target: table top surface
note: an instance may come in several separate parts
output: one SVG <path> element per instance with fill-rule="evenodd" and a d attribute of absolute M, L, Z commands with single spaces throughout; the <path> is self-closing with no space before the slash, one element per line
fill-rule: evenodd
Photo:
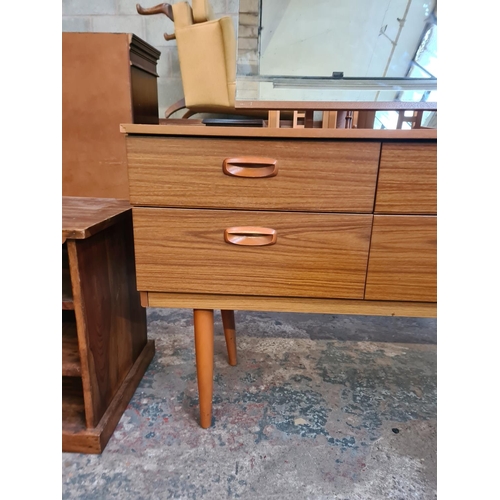
<path fill-rule="evenodd" d="M 384 140 L 437 140 L 437 129 L 386 130 L 376 129 L 343 129 L 321 128 L 284 128 L 217 126 L 206 126 L 199 123 L 187 125 L 180 125 L 177 120 L 171 125 L 161 124 L 157 125 L 137 124 L 120 124 L 121 133 L 133 135 L 197 136 L 216 137 L 235 137 L 291 139 L 342 139 L 362 140 L 367 139 Z"/>
<path fill-rule="evenodd" d="M 62 196 L 62 236 L 63 244 L 66 239 L 84 239 L 117 222 L 120 216 L 128 212 L 131 208 L 129 201 L 109 198 L 75 197 Z"/>

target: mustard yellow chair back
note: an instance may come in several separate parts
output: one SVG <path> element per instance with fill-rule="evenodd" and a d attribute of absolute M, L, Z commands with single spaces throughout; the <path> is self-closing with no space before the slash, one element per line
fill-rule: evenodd
<path fill-rule="evenodd" d="M 142 15 L 164 14 L 174 22 L 174 34 L 163 34 L 167 40 L 176 40 L 177 44 L 184 98 L 168 107 L 165 114 L 167 118 L 180 109 L 187 108 L 186 117 L 196 113 L 235 113 L 236 71 L 236 40 L 232 20 L 229 15 L 215 20 L 210 3 L 206 0 L 192 0 L 192 6 L 186 1 L 173 4 L 164 3 L 146 9 L 137 4 L 137 12 Z"/>

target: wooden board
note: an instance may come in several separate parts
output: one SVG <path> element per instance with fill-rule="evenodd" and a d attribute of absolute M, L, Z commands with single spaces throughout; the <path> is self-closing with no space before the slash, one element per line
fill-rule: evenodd
<path fill-rule="evenodd" d="M 128 200 L 122 200 L 106 198 L 76 197 L 68 197 L 62 196 L 62 232 L 63 244 L 66 239 L 84 239 L 96 233 L 117 222 L 131 207 Z"/>
<path fill-rule="evenodd" d="M 282 297 L 206 294 L 199 293 L 191 294 L 151 292 L 144 292 L 147 297 L 148 307 L 215 309 L 286 312 L 325 314 L 367 315 L 388 316 L 417 317 L 426 317 L 435 318 L 437 314 L 437 303 L 384 301 L 329 299 Z"/>
<path fill-rule="evenodd" d="M 426 139 L 437 139 L 437 129 L 393 130 L 369 129 L 313 128 L 304 129 L 259 127 L 213 127 L 201 126 L 193 127 L 181 125 L 146 125 L 127 123 L 121 123 L 120 127 L 121 133 L 149 135 L 175 135 L 221 137 L 267 137 L 309 139 L 322 139 L 326 138 L 337 139 L 383 139 L 388 140 L 409 139 L 413 140 Z"/>

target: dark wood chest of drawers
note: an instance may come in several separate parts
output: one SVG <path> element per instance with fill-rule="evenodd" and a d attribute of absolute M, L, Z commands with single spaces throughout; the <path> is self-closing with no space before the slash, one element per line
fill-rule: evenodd
<path fill-rule="evenodd" d="M 145 124 L 158 124 L 158 97 L 156 68 L 160 52 L 133 34 L 123 33 L 62 33 L 62 196 L 129 199 L 125 139 L 119 130 L 119 123 L 126 122 Z"/>

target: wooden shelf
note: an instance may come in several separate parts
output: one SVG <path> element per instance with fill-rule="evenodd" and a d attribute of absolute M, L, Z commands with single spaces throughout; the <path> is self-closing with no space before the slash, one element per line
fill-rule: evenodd
<path fill-rule="evenodd" d="M 75 433 L 85 431 L 86 427 L 82 382 L 80 378 L 72 377 L 63 377 L 62 382 L 62 426 L 64 432 Z"/>
<path fill-rule="evenodd" d="M 73 301 L 72 288 L 70 274 L 68 254 L 66 245 L 63 245 L 62 256 L 62 310 L 74 310 L 74 305 Z"/>
<path fill-rule="evenodd" d="M 70 319 L 65 321 L 63 317 L 62 330 L 62 375 L 65 376 L 76 377 L 81 376 L 81 367 L 77 336 L 76 323 Z"/>
<path fill-rule="evenodd" d="M 137 289 L 133 241 L 132 211 L 128 200 L 63 197 L 62 267 L 62 452 L 101 453 L 113 432 L 154 355 L 154 342 L 147 339 L 146 309 L 142 307 Z"/>

